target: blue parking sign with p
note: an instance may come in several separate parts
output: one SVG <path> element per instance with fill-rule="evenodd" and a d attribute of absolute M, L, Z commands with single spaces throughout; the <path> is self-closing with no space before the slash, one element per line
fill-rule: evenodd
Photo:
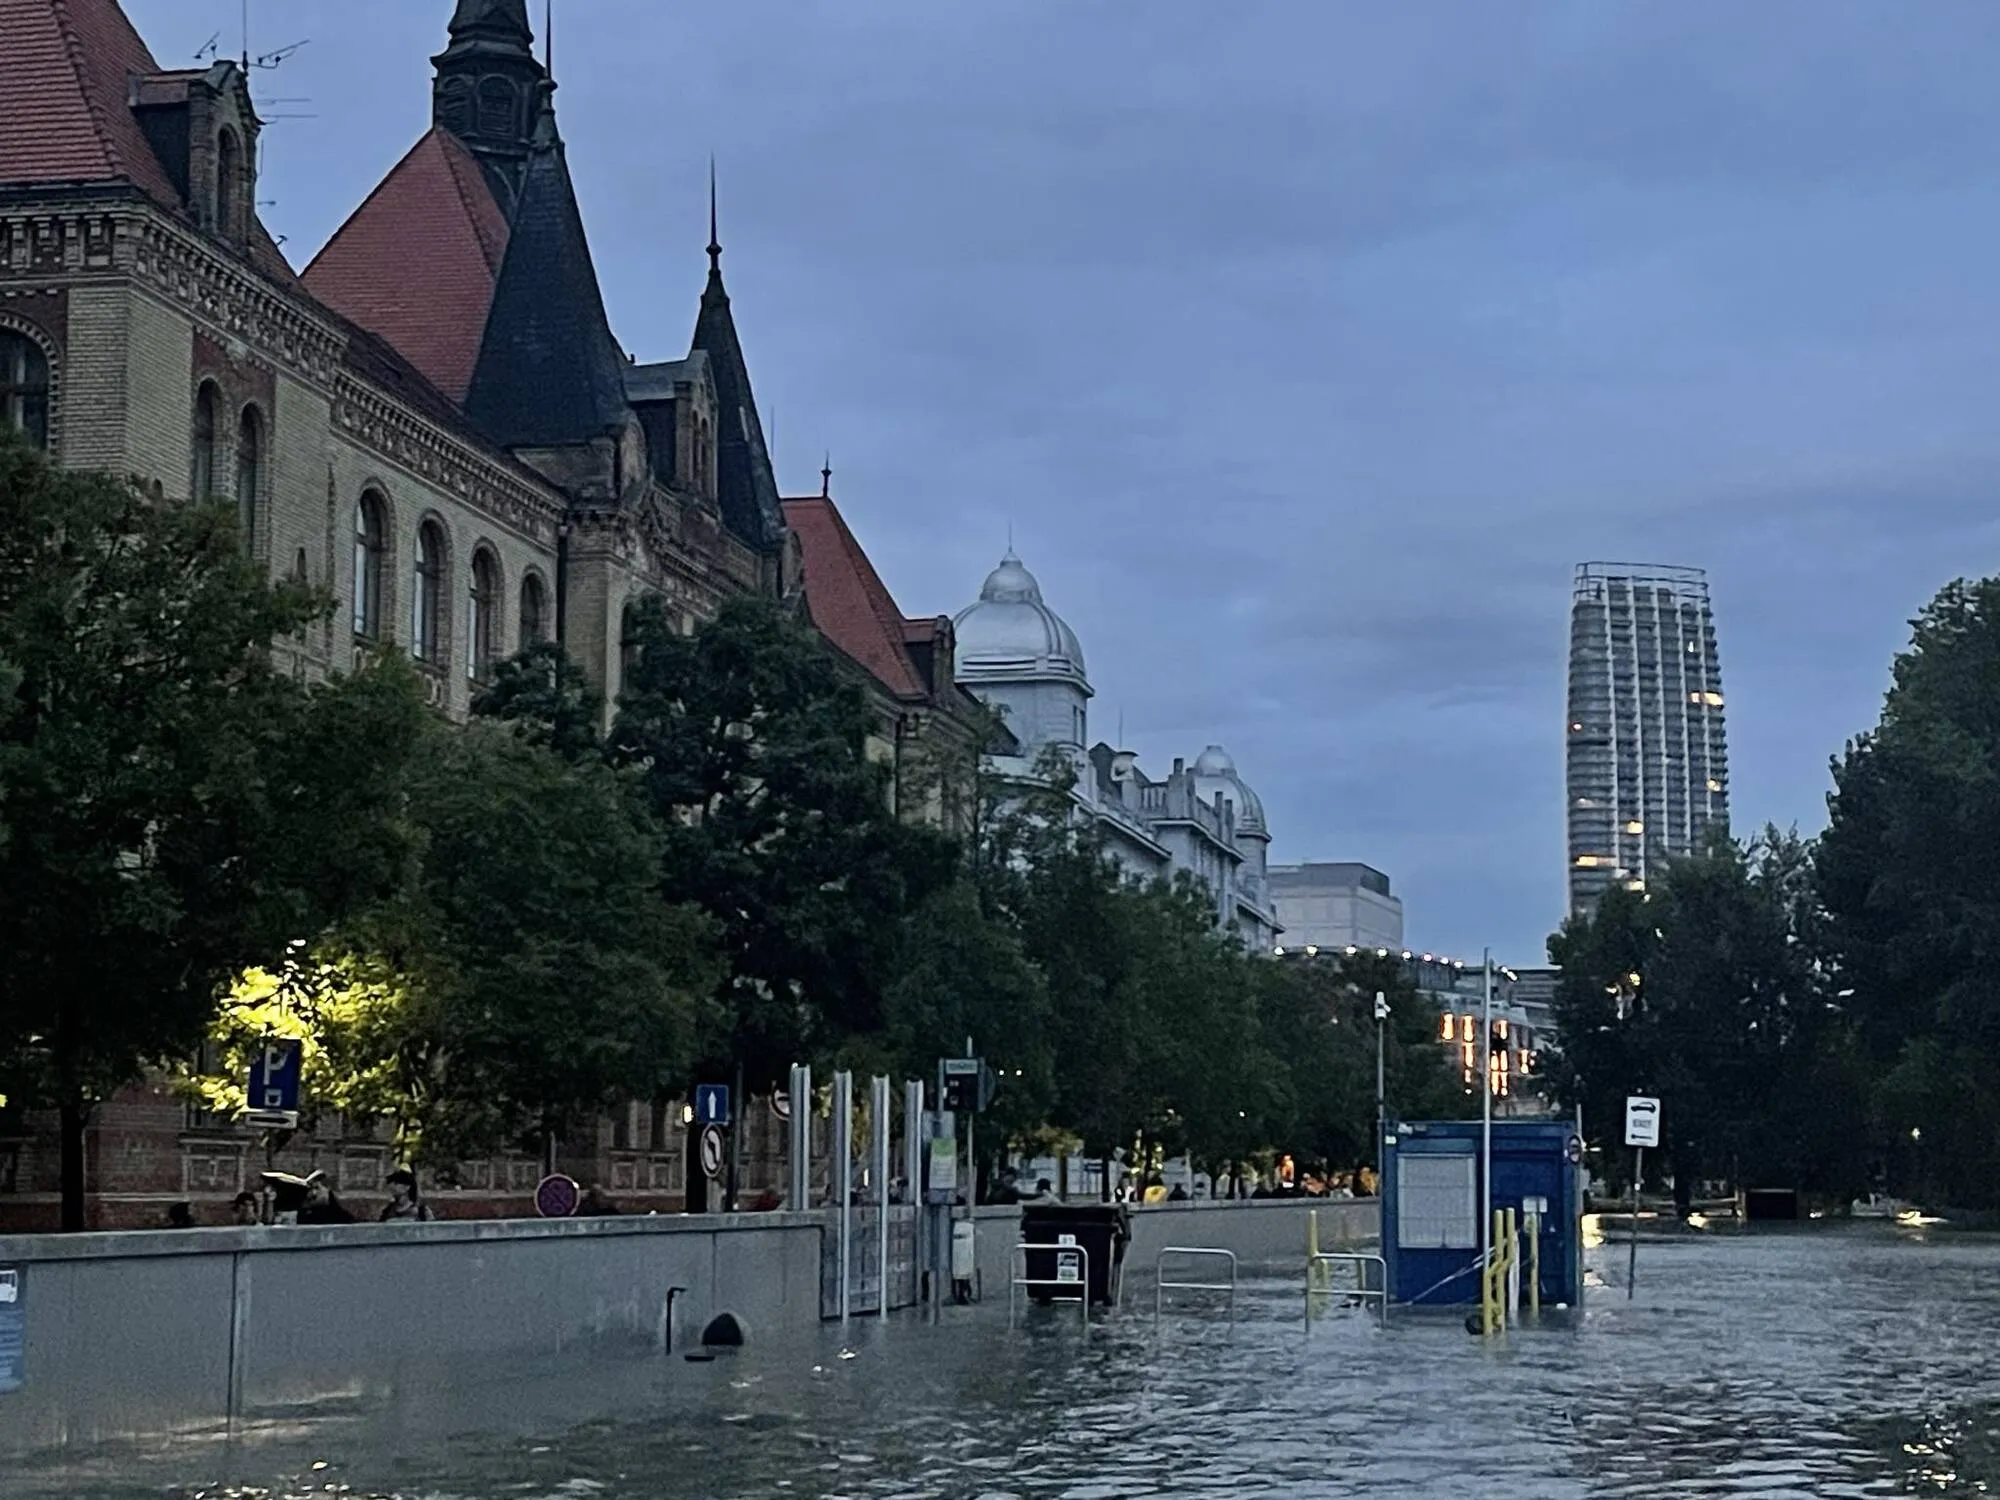
<path fill-rule="evenodd" d="M 265 1041 L 253 1059 L 248 1082 L 248 1102 L 250 1110 L 295 1111 L 299 1108 L 302 1043 L 297 1039 L 272 1038 Z"/>
<path fill-rule="evenodd" d="M 696 1122 L 702 1125 L 728 1125 L 730 1121 L 730 1092 L 727 1085 L 717 1084 L 701 1084 L 696 1086 L 694 1094 L 694 1106 Z"/>

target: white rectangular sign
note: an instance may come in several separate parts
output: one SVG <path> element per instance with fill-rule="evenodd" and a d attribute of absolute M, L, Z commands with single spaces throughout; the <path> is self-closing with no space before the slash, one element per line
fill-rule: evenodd
<path fill-rule="evenodd" d="M 1656 1098 L 1641 1096 L 1629 1096 L 1626 1102 L 1625 1131 L 1625 1144 L 1629 1147 L 1658 1147 L 1660 1140 L 1660 1101 Z"/>

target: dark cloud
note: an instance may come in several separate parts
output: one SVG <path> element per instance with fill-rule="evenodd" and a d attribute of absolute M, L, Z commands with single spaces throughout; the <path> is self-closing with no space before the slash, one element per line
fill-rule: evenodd
<path fill-rule="evenodd" d="M 1105 735 L 1117 728 L 1156 765 L 1224 741 L 1267 801 L 1281 856 L 1367 858 L 1395 876 L 1418 946 L 1531 960 L 1560 909 L 1563 638 L 1572 565 L 1605 556 L 1707 566 L 1717 595 L 1739 822 L 1818 822 L 1827 754 L 1873 717 L 1907 619 L 1947 577 L 1987 570 L 1999 544 L 1995 263 L 2000 263 L 2000 9 L 1978 0 L 1506 5 L 1082 0 L 750 0 L 693 8 L 636 0 L 559 0 L 559 105 L 609 301 L 627 344 L 653 358 L 685 345 L 702 270 L 707 155 L 721 158 L 727 268 L 783 471 L 803 489 L 831 447 L 841 502 L 907 610 L 951 610 L 971 597 L 1009 533 L 1085 639 Z M 270 131 L 265 193 L 294 253 L 314 248 L 422 128 L 447 0 L 288 0 L 260 25 L 315 41 L 263 85 L 317 114 Z M 234 0 L 128 0 L 166 64 L 237 20 Z"/>

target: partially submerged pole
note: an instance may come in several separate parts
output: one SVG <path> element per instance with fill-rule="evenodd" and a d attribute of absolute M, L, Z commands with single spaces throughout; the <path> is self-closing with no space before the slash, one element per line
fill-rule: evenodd
<path fill-rule="evenodd" d="M 1492 1229 L 1492 1024 L 1493 978 L 1491 956 L 1489 947 L 1483 954 L 1483 986 L 1482 1065 L 1480 1073 L 1482 1104 L 1481 1201 L 1482 1265 L 1490 1271 L 1494 1263 L 1495 1247 Z M 1486 1309 L 1485 1332 L 1495 1332 L 1490 1304 Z"/>

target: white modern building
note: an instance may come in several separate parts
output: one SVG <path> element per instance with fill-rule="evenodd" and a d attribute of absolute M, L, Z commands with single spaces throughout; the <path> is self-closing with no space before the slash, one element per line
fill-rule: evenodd
<path fill-rule="evenodd" d="M 1695 852 L 1710 826 L 1728 827 L 1728 775 L 1723 696 L 1715 630 L 1705 573 L 1695 568 L 1585 562 L 1576 571 L 1571 610 L 1566 763 L 1570 911 L 1584 912 L 1614 883 L 1641 890 L 1666 859 Z"/>
<path fill-rule="evenodd" d="M 1095 820 L 1107 850 L 1123 869 L 1142 878 L 1168 877 L 1184 869 L 1200 879 L 1214 895 L 1218 922 L 1235 926 L 1252 951 L 1270 951 L 1281 928 L 1271 903 L 1266 870 L 1269 834 L 1261 801 L 1239 774 L 1231 757 L 1220 745 L 1209 745 L 1191 766 L 1177 758 L 1168 777 L 1156 781 L 1141 769 L 1133 752 L 1090 741 L 1088 711 L 1093 692 L 1077 633 L 1045 603 L 1036 579 L 1010 550 L 984 582 L 978 599 L 954 618 L 957 682 L 999 712 L 1015 742 L 1012 753 L 991 758 L 992 770 L 1027 784 L 1051 747 L 1069 759 L 1076 769 L 1078 807 Z"/>
<path fill-rule="evenodd" d="M 1392 893 L 1390 876 L 1365 864 L 1350 862 L 1308 862 L 1269 867 L 1269 890 L 1287 947 L 1312 946 L 1330 951 L 1348 948 L 1399 950 L 1403 948 L 1404 914 L 1401 900 Z"/>

